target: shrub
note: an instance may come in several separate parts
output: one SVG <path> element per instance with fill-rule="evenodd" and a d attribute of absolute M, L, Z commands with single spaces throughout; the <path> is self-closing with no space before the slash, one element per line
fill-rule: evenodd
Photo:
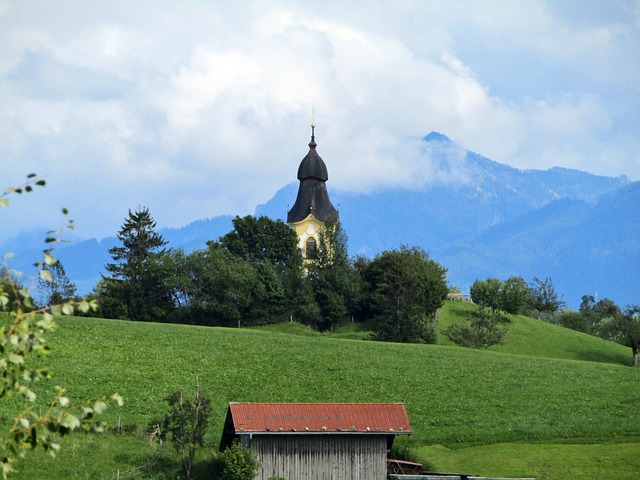
<path fill-rule="evenodd" d="M 255 478 L 259 464 L 255 456 L 251 450 L 236 440 L 225 451 L 225 464 L 221 479 L 224 480 L 252 480 Z"/>
<path fill-rule="evenodd" d="M 467 318 L 468 323 L 462 324 L 452 324 L 444 332 L 447 337 L 456 345 L 473 348 L 487 348 L 493 345 L 504 344 L 506 340 L 506 328 L 499 325 L 497 315 L 482 310 Z"/>

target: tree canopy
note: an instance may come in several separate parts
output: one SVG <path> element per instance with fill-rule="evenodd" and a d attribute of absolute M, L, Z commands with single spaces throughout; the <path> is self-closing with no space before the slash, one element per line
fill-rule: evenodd
<path fill-rule="evenodd" d="M 446 269 L 430 258 L 422 248 L 402 246 L 399 250 L 388 250 L 379 255 L 364 268 L 363 275 L 368 287 L 370 305 L 377 324 L 377 335 L 379 339 L 389 341 L 421 343 L 432 343 L 436 342 L 435 317 L 437 309 L 441 307 L 448 292 L 446 281 Z"/>
<path fill-rule="evenodd" d="M 638 355 L 640 351 L 640 306 L 636 305 L 631 305 L 626 308 L 624 312 L 617 315 L 606 323 L 603 327 L 603 336 L 631 348 L 632 350 L 632 367 L 638 367 Z"/>

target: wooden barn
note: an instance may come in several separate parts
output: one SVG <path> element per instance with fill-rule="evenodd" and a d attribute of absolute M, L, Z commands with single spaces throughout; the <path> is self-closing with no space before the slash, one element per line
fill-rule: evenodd
<path fill-rule="evenodd" d="M 412 434 L 404 404 L 394 403 L 230 403 L 228 409 L 220 446 L 221 452 L 236 439 L 252 450 L 260 463 L 257 480 L 267 480 L 272 477 L 280 477 L 289 480 L 385 480 L 387 476 L 387 453 L 393 443 L 395 436 Z"/>

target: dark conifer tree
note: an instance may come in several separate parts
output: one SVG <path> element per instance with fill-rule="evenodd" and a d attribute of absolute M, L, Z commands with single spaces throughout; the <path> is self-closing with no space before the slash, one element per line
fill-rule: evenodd
<path fill-rule="evenodd" d="M 162 257 L 167 251 L 164 247 L 168 244 L 156 230 L 156 223 L 147 208 L 139 207 L 135 212 L 129 211 L 129 215 L 117 236 L 122 245 L 108 250 L 114 262 L 104 266 L 111 276 L 105 277 L 97 292 L 105 316 L 122 317 L 133 320 L 160 321 L 166 319 L 172 307 L 170 292 L 165 288 L 160 261 Z"/>

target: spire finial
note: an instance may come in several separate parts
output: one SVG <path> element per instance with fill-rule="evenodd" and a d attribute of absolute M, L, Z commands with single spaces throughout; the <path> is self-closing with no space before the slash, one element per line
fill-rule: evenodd
<path fill-rule="evenodd" d="M 311 129 L 312 127 L 311 141 L 309 144 L 310 149 L 311 148 L 315 148 L 317 145 L 315 141 L 315 109 L 313 104 L 312 109 L 312 120 Z"/>

